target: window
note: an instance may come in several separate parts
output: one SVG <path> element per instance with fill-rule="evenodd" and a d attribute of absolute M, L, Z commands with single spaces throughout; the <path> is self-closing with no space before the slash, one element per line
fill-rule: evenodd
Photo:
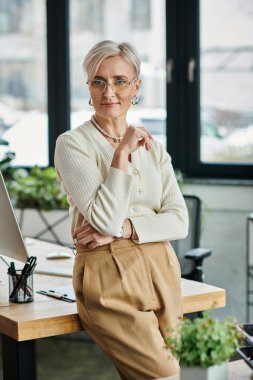
<path fill-rule="evenodd" d="M 38 0 L 0 0 L 0 157 L 7 149 L 16 152 L 16 166 L 53 165 L 55 141 L 59 134 L 82 123 L 89 118 L 94 110 L 88 105 L 89 95 L 82 69 L 82 61 L 89 48 L 100 40 L 107 39 L 132 42 L 140 54 L 142 82 L 139 105 L 130 107 L 129 122 L 146 125 L 159 140 L 166 144 L 175 168 L 180 168 L 188 177 L 252 178 L 253 154 L 252 128 L 253 122 L 253 25 L 253 9 L 251 0 L 183 0 L 126 0 L 122 1 L 102 0 L 56 0 L 52 1 Z"/>
<path fill-rule="evenodd" d="M 104 39 L 110 39 L 118 41 L 128 41 L 133 43 L 142 58 L 141 71 L 142 86 L 140 92 L 140 102 L 138 106 L 132 106 L 129 112 L 129 122 L 147 126 L 149 128 L 152 124 L 152 131 L 165 145 L 166 139 L 165 140 L 166 114 L 165 109 L 166 105 L 165 58 L 165 0 L 139 1 L 126 0 L 123 2 L 115 2 L 112 8 L 110 0 L 103 0 L 103 11 L 100 22 L 103 28 L 94 29 L 92 28 L 88 29 L 81 23 L 77 24 L 77 14 L 82 19 L 84 10 L 82 2 L 77 0 L 70 1 L 70 56 L 71 78 L 71 128 L 75 127 L 84 121 L 88 120 L 93 112 L 93 108 L 88 105 L 89 101 L 89 94 L 85 76 L 82 71 L 82 64 L 84 56 L 93 45 L 97 42 Z M 155 12 L 153 16 L 152 22 L 145 22 L 146 28 L 141 28 L 143 16 L 150 18 L 150 2 Z M 140 28 L 136 22 L 136 28 L 132 29 L 133 11 L 132 5 L 135 5 L 135 18 L 140 24 Z M 91 19 L 97 17 L 95 15 L 98 10 L 94 7 L 89 15 Z"/>
<path fill-rule="evenodd" d="M 151 28 L 151 5 L 150 0 L 132 0 L 131 3 L 131 22 L 133 29 L 140 30 L 147 30 Z M 156 9 L 158 9 L 158 6 L 156 6 Z"/>
<path fill-rule="evenodd" d="M 47 142 L 48 138 L 47 123 L 46 71 L 46 33 L 45 2 L 42 0 L 1 1 L 0 9 L 0 49 L 1 53 L 0 60 L 0 155 L 9 150 L 16 152 L 15 166 L 32 166 L 36 164 L 42 166 L 48 166 L 48 149 Z"/>
<path fill-rule="evenodd" d="M 93 32 L 100 31 L 98 32 L 102 33 L 104 28 L 104 21 L 105 21 L 103 16 L 104 12 L 104 1 L 102 0 L 82 1 L 84 0 L 76 0 L 71 2 L 71 25 L 73 29 L 76 33 L 80 32 L 79 36 L 81 36 L 84 30 L 88 32 L 92 31 Z"/>
<path fill-rule="evenodd" d="M 200 101 L 201 121 L 200 154 L 201 162 L 253 163 L 253 33 L 253 9 L 252 2 L 243 0 L 236 0 L 232 1 L 226 0 L 205 0 L 200 2 Z"/>
<path fill-rule="evenodd" d="M 253 14 L 252 2 L 247 0 L 194 0 L 189 3 L 182 0 L 168 0 L 166 4 L 167 30 L 167 94 L 168 150 L 174 159 L 174 166 L 181 169 L 187 176 L 194 177 L 247 179 L 252 178 L 253 160 L 253 73 L 252 69 L 253 57 Z"/>

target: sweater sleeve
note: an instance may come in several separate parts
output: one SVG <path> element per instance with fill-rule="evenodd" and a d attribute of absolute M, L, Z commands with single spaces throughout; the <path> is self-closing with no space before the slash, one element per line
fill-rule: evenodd
<path fill-rule="evenodd" d="M 133 217 L 130 218 L 135 228 L 138 238 L 135 242 L 140 244 L 141 243 L 160 241 L 181 239 L 186 237 L 188 233 L 188 211 L 183 197 L 175 176 L 170 157 L 163 147 L 160 147 L 160 161 L 162 185 L 162 191 L 161 208 L 157 213 Z"/>
<path fill-rule="evenodd" d="M 116 168 L 110 167 L 106 178 L 103 178 L 102 174 L 97 165 L 96 160 L 92 157 L 87 148 L 81 147 L 73 137 L 69 135 L 62 135 L 57 140 L 55 154 L 55 166 L 68 197 L 74 204 L 87 221 L 98 231 L 103 234 L 113 236 L 117 234 L 125 219 L 128 211 L 130 192 L 131 194 L 132 179 L 130 175 Z"/>

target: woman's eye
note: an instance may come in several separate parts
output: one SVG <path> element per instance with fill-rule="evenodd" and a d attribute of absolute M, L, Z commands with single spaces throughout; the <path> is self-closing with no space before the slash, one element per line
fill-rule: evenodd
<path fill-rule="evenodd" d="M 104 87 L 104 82 L 100 80 L 93 80 L 92 83 L 94 87 Z"/>
<path fill-rule="evenodd" d="M 119 86 L 125 86 L 127 83 L 127 81 L 122 79 L 123 80 L 116 80 L 114 83 L 114 85 Z"/>

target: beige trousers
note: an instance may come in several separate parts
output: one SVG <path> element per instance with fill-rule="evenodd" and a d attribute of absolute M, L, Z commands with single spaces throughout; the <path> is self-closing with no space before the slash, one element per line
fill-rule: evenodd
<path fill-rule="evenodd" d="M 167 327 L 175 327 L 182 316 L 182 304 L 180 280 L 180 267 L 176 256 L 170 244 L 166 242 L 150 243 L 137 245 L 130 240 L 120 240 L 92 250 L 78 244 L 74 268 L 73 283 L 76 295 L 78 312 L 83 326 L 94 340 L 113 361 L 122 380 L 148 380 L 175 374 L 179 369 L 178 363 L 172 356 L 165 344 L 165 340 L 168 335 Z"/>

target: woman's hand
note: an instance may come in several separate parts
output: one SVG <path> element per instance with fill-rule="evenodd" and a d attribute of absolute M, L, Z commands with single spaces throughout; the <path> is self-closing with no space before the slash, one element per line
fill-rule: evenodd
<path fill-rule="evenodd" d="M 145 147 L 148 152 L 151 148 L 150 142 L 153 138 L 150 132 L 143 127 L 137 127 L 129 126 L 126 131 L 125 135 L 119 145 L 115 151 L 111 165 L 112 167 L 117 168 L 127 173 L 128 171 L 128 161 L 131 154 L 132 153 L 141 147 L 145 146 Z"/>
<path fill-rule="evenodd" d="M 123 150 L 127 152 L 127 154 L 131 154 L 132 153 L 139 148 L 145 146 L 145 147 L 148 152 L 151 148 L 150 142 L 153 138 L 150 132 L 143 127 L 137 127 L 129 126 L 127 129 L 123 139 L 122 140 L 117 149 L 119 150 Z"/>
<path fill-rule="evenodd" d="M 111 243 L 111 242 L 115 239 L 111 236 L 102 235 L 102 234 L 96 230 L 88 223 L 88 222 L 83 225 L 77 228 L 74 232 L 73 238 L 75 238 L 79 244 L 86 245 L 89 247 L 87 248 L 93 249 L 99 246 L 100 246 Z"/>
<path fill-rule="evenodd" d="M 87 222 L 85 224 L 79 227 L 74 231 L 73 238 L 76 239 L 79 244 L 86 245 L 91 249 L 107 244 L 108 244 L 115 240 L 114 237 L 104 235 L 99 232 L 94 228 Z M 123 224 L 124 232 L 124 238 L 127 239 L 131 238 L 138 239 L 138 237 L 129 219 L 125 219 Z"/>

